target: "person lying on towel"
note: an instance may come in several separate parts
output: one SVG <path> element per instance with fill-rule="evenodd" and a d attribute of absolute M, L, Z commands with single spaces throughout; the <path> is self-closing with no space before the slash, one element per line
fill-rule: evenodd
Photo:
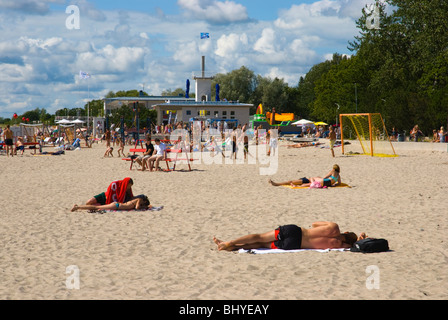
<path fill-rule="evenodd" d="M 80 210 L 88 210 L 93 212 L 99 210 L 115 210 L 119 211 L 130 210 L 142 210 L 150 208 L 150 202 L 147 196 L 143 195 L 139 195 L 128 201 L 124 203 L 114 202 L 109 204 L 97 206 L 95 205 L 77 205 L 75 204 L 71 210 L 72 212 Z"/>
<path fill-rule="evenodd" d="M 311 228 L 307 229 L 296 225 L 283 225 L 274 230 L 259 234 L 251 234 L 229 241 L 224 241 L 220 240 L 215 237 L 213 239 L 219 251 L 231 251 L 241 249 L 257 249 L 261 248 L 289 250 L 300 249 L 321 249 L 350 248 L 357 241 L 368 237 L 364 232 L 358 237 L 354 232 L 347 232 L 341 233 L 338 225 L 333 222 L 324 221 L 322 222 L 314 222 Z"/>
<path fill-rule="evenodd" d="M 129 201 L 133 198 L 132 185 L 133 187 L 133 179 L 127 177 L 122 180 L 113 181 L 109 186 L 106 191 L 94 196 L 85 203 L 85 205 L 95 205 L 97 206 L 109 204 L 113 202 L 117 202 L 122 203 Z"/>
<path fill-rule="evenodd" d="M 336 163 L 329 172 L 323 177 L 313 177 L 309 178 L 305 177 L 299 179 L 286 181 L 282 182 L 275 182 L 270 179 L 267 181 L 273 186 L 288 186 L 297 187 L 295 186 L 309 187 L 316 184 L 320 187 L 331 187 L 336 186 L 341 184 L 340 167 Z"/>

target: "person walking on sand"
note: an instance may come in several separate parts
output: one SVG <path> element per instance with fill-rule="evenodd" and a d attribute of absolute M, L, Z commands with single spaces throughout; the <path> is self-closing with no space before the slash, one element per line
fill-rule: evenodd
<path fill-rule="evenodd" d="M 293 224 L 280 226 L 274 230 L 259 234 L 251 234 L 228 241 L 223 241 L 214 237 L 213 240 L 219 251 L 231 251 L 241 249 L 256 249 L 261 248 L 291 250 L 298 249 L 320 249 L 351 248 L 356 241 L 367 238 L 367 234 L 363 233 L 358 237 L 354 232 L 347 232 L 341 233 L 339 227 L 336 223 L 327 221 L 313 222 L 311 228 L 307 229 Z"/>
<path fill-rule="evenodd" d="M 5 147 L 7 157 L 9 157 L 9 152 L 11 155 L 12 158 L 13 156 L 14 150 L 14 146 L 13 139 L 14 135 L 11 129 L 10 130 L 10 125 L 7 125 L 6 128 L 3 133 L 4 135 L 4 140 L 6 148 Z"/>
<path fill-rule="evenodd" d="M 333 127 L 331 125 L 330 128 L 329 136 L 330 144 L 330 149 L 333 157 L 335 157 L 334 151 L 334 147 L 336 140 L 336 132 L 335 132 Z"/>

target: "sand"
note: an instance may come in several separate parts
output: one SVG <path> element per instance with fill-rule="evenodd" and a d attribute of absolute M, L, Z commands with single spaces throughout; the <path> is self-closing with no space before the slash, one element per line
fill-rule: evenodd
<path fill-rule="evenodd" d="M 129 169 L 129 163 L 118 158 L 103 158 L 105 147 L 102 143 L 58 156 L 32 156 L 28 150 L 25 155 L 12 158 L 0 155 L 1 192 L 0 257 L 0 299 L 52 299 L 69 300 L 92 299 L 210 300 L 391 299 L 448 299 L 447 205 L 448 201 L 448 152 L 441 147 L 435 148 L 406 142 L 398 143 L 396 159 L 341 155 L 340 147 L 336 149 L 336 157 L 332 158 L 329 149 L 318 147 L 287 149 L 281 141 L 278 152 L 279 169 L 272 176 L 260 175 L 261 164 L 194 164 L 191 173 L 180 163 L 176 172 L 143 172 Z M 342 231 L 366 232 L 369 236 L 388 239 L 391 252 L 368 254 L 345 252 L 306 252 L 257 255 L 233 252 L 218 252 L 212 236 L 227 240 L 250 233 L 266 232 L 284 224 L 292 223 L 309 228 L 314 221 L 333 221 L 338 223 Z M 82 204 L 94 195 L 106 190 L 110 182 L 130 176 L 134 181 L 134 194 L 147 194 L 154 206 L 164 206 L 163 210 L 154 212 L 115 212 L 100 214 L 69 211 L 74 204 Z M 268 185 L 268 178 L 278 181 L 309 176 L 323 176 L 336 162 L 341 168 L 341 178 L 353 188 L 313 189 L 290 189 Z M 79 281 L 66 281 L 75 277 L 74 269 L 79 271 Z"/>

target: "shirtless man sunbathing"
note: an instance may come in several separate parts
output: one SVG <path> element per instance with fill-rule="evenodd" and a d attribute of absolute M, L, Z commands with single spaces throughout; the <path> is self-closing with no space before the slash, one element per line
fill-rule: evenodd
<path fill-rule="evenodd" d="M 359 237 L 353 232 L 347 232 L 341 233 L 337 224 L 333 222 L 313 222 L 311 229 L 302 228 L 295 225 L 284 225 L 274 230 L 260 234 L 251 234 L 227 242 L 220 240 L 215 237 L 213 239 L 219 250 L 231 251 L 239 249 L 255 249 L 259 248 L 282 249 L 286 250 L 303 249 L 350 248 L 358 240 L 364 239 L 367 237 L 365 233 L 361 233 Z"/>

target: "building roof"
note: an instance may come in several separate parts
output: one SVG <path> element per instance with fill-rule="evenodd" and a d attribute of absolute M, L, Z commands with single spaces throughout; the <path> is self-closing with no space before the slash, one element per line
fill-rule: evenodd
<path fill-rule="evenodd" d="M 196 98 L 186 98 L 182 96 L 140 96 L 136 97 L 123 97 L 103 98 L 104 101 L 114 102 L 112 101 L 158 101 L 164 100 L 185 101 L 190 101 L 194 102 Z"/>
<path fill-rule="evenodd" d="M 198 101 L 200 102 L 192 101 L 181 101 L 177 100 L 169 99 L 169 101 L 165 103 L 157 104 L 157 106 L 182 106 L 201 107 L 206 106 L 211 107 L 209 106 L 222 107 L 251 107 L 254 105 L 252 104 L 245 103 L 241 103 L 238 101 Z"/>

